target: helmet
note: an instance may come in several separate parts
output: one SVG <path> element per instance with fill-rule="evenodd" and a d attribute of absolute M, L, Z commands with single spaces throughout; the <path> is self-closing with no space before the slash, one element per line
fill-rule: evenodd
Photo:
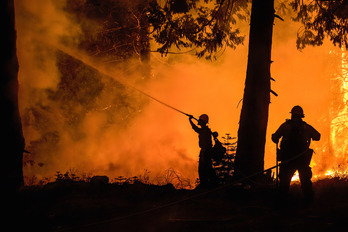
<path fill-rule="evenodd" d="M 293 115 L 296 115 L 301 117 L 302 118 L 304 117 L 304 113 L 302 107 L 298 105 L 297 105 L 293 107 L 290 113 Z"/>
<path fill-rule="evenodd" d="M 199 120 L 201 120 L 207 124 L 209 120 L 209 118 L 207 114 L 202 114 L 199 118 Z"/>

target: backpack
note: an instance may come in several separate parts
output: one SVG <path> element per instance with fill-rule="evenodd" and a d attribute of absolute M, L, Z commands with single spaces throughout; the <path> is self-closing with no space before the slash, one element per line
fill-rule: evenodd
<path fill-rule="evenodd" d="M 225 154 L 227 150 L 216 137 L 215 139 L 215 143 L 212 149 L 212 157 L 214 161 L 219 163 L 219 161 L 220 163 Z"/>

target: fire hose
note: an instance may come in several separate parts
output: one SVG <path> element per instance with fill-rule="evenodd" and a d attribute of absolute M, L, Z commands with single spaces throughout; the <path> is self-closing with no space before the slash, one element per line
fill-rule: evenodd
<path fill-rule="evenodd" d="M 137 88 L 133 86 L 131 86 L 132 88 L 146 96 L 155 101 L 171 109 L 176 111 L 189 117 L 191 117 L 197 121 L 198 121 L 198 119 L 189 114 L 186 113 L 166 103 L 152 96 Z"/>

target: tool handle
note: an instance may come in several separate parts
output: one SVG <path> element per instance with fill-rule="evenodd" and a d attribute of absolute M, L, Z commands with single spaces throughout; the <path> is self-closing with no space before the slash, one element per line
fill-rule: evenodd
<path fill-rule="evenodd" d="M 196 120 L 197 121 L 199 120 L 197 119 L 192 115 L 185 113 L 185 115 L 191 118 Z"/>

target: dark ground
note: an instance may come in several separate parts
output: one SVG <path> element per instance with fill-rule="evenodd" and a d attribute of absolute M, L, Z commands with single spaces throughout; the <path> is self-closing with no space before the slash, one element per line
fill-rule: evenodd
<path fill-rule="evenodd" d="M 11 225 L 11 231 L 27 230 L 38 231 L 104 231 L 204 231 L 347 231 L 346 224 L 348 217 L 348 180 L 335 178 L 321 180 L 313 183 L 316 194 L 314 205 L 304 205 L 299 185 L 294 183 L 291 188 L 291 192 L 287 202 L 279 201 L 274 186 L 262 186 L 251 188 L 241 185 L 223 187 L 213 190 L 177 190 L 171 185 L 162 186 L 146 185 L 139 182 L 124 185 L 108 184 L 94 185 L 84 182 L 50 183 L 44 186 L 34 186 L 26 187 L 14 195 L 5 199 L 6 205 L 10 205 L 9 209 L 4 208 L 12 220 L 7 220 Z"/>

